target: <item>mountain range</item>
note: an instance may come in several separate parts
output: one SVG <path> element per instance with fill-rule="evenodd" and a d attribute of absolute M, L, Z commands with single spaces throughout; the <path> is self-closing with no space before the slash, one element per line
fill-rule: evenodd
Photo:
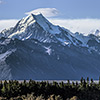
<path fill-rule="evenodd" d="M 27 80 L 31 79 L 38 80 L 66 80 L 68 79 L 73 80 L 77 80 L 84 76 L 84 78 L 88 77 L 96 79 L 100 76 L 100 32 L 98 29 L 94 34 L 90 34 L 86 36 L 82 34 L 77 32 L 73 33 L 69 30 L 59 26 L 54 25 L 47 20 L 42 14 L 35 15 L 31 14 L 24 18 L 19 21 L 15 26 L 8 29 L 3 30 L 0 34 L 0 79 L 3 80 L 8 80 L 12 79 L 21 80 L 25 79 Z"/>

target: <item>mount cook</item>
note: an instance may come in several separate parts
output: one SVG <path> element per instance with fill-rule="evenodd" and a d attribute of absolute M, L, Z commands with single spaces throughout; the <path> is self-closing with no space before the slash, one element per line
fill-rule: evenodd
<path fill-rule="evenodd" d="M 77 32 L 75 34 L 70 31 L 69 30 L 59 26 L 54 25 L 47 20 L 42 14 L 36 15 L 31 14 L 25 18 L 21 19 L 15 26 L 8 29 L 3 30 L 0 34 L 0 79 L 3 80 L 7 80 L 14 79 L 21 80 L 25 79 L 27 80 L 31 79 L 38 80 L 64 80 L 69 79 L 76 80 L 81 78 L 82 77 L 88 77 L 96 79 L 100 76 L 100 41 L 99 30 L 96 31 L 96 34 L 91 34 L 87 36 L 82 35 Z"/>

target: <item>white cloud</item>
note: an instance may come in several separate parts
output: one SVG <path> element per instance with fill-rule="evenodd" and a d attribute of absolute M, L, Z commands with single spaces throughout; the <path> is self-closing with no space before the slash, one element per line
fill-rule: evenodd
<path fill-rule="evenodd" d="M 49 19 L 51 22 L 57 25 L 59 25 L 68 29 L 72 31 L 73 32 L 79 32 L 87 34 L 91 32 L 89 31 L 95 31 L 93 30 L 99 29 L 100 31 L 100 19 Z"/>
<path fill-rule="evenodd" d="M 0 20 L 0 33 L 3 29 L 8 28 L 9 28 L 15 25 L 18 21 L 17 19 L 12 19 L 10 20 Z"/>
<path fill-rule="evenodd" d="M 100 19 L 53 19 L 49 18 L 49 21 L 54 24 L 57 25 L 59 25 L 68 29 L 73 32 L 80 32 L 86 34 L 90 33 L 90 31 L 98 29 L 100 30 Z M 16 19 L 11 19 L 9 20 L 0 20 L 0 33 L 3 29 L 7 28 L 11 28 L 9 27 L 15 26 L 15 24 L 19 21 Z"/>
<path fill-rule="evenodd" d="M 36 14 L 36 15 L 41 13 L 46 17 L 51 17 L 59 15 L 58 14 L 58 10 L 55 8 L 38 8 L 40 9 L 36 9 L 29 12 L 24 13 L 28 15 L 31 14 Z"/>

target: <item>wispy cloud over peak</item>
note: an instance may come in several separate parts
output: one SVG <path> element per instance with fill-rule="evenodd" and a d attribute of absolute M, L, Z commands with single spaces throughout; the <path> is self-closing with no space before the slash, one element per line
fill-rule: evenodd
<path fill-rule="evenodd" d="M 38 8 L 40 9 L 36 9 L 29 12 L 24 13 L 28 15 L 31 14 L 35 14 L 36 15 L 41 13 L 46 17 L 51 17 L 59 15 L 58 14 L 58 10 L 55 8 Z"/>

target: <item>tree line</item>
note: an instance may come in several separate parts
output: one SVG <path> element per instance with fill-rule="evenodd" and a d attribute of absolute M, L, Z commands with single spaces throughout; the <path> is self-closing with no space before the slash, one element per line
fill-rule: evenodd
<path fill-rule="evenodd" d="M 99 80 L 97 83 L 92 80 L 94 79 L 90 79 L 89 81 L 89 78 L 85 79 L 84 80 L 83 76 L 79 82 L 75 81 L 76 82 L 70 82 L 70 80 L 66 80 L 68 81 L 65 83 L 63 81 L 61 82 L 52 81 L 54 82 L 42 81 L 41 82 L 32 80 L 26 81 L 27 80 L 22 81 L 12 80 L 6 81 L 8 80 L 2 81 L 0 81 L 0 98 L 1 98 L 0 100 L 29 100 L 24 98 L 28 98 L 27 97 L 35 98 L 36 99 L 29 99 L 30 100 L 36 100 L 37 97 L 38 98 L 43 98 L 41 99 L 37 99 L 38 100 L 100 100 L 100 77 Z M 73 99 L 73 98 L 77 98 L 78 99 Z M 19 98 L 21 99 L 18 99 Z M 53 99 L 50 99 L 51 98 Z"/>

